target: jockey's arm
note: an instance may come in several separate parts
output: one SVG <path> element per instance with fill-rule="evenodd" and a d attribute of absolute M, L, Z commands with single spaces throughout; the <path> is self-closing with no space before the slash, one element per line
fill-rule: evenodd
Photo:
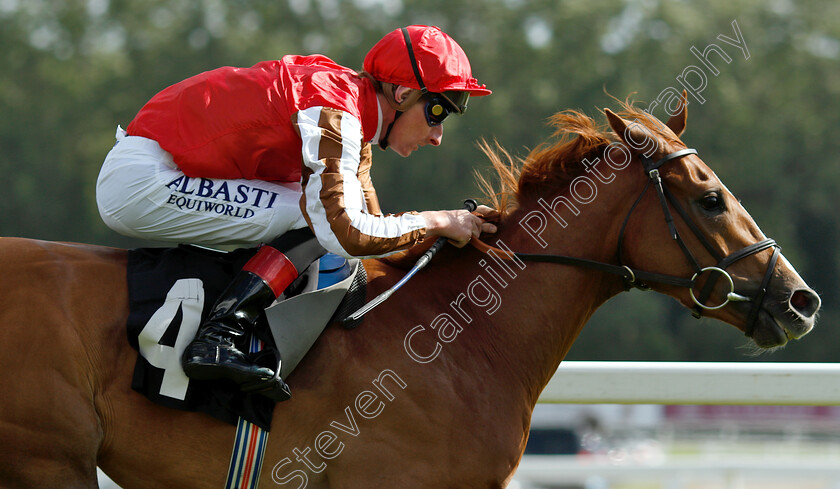
<path fill-rule="evenodd" d="M 360 182 L 364 196 L 367 212 L 376 215 L 382 215 L 381 209 L 376 191 L 372 183 L 370 172 L 372 160 L 371 149 L 371 145 L 363 145 L 359 170 L 357 177 Z"/>
<path fill-rule="evenodd" d="M 302 180 L 303 192 L 301 208 L 306 219 L 322 246 L 330 252 L 349 257 L 380 256 L 407 248 L 422 240 L 426 234 L 426 220 L 417 212 L 382 215 L 373 214 L 379 209 L 369 209 L 368 202 L 378 204 L 371 190 L 365 191 L 365 185 L 360 179 L 358 170 L 369 168 L 369 161 L 361 162 L 363 154 L 370 158 L 370 152 L 363 152 L 363 140 L 360 121 L 346 112 L 324 107 L 311 107 L 297 113 L 296 126 L 301 136 L 304 170 Z M 369 178 L 363 177 L 370 189 Z"/>

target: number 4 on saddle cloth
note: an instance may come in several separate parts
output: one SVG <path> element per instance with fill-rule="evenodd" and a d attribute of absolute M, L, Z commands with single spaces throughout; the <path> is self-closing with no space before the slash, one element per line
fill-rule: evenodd
<path fill-rule="evenodd" d="M 157 404 L 178 409 L 202 412 L 232 424 L 243 418 L 269 431 L 274 402 L 261 395 L 242 392 L 236 384 L 226 380 L 201 381 L 187 378 L 181 367 L 180 358 L 187 345 L 193 339 L 200 324 L 232 278 L 254 254 L 258 248 L 222 252 L 189 245 L 181 245 L 174 248 L 142 248 L 129 251 L 127 275 L 130 307 L 128 322 L 128 340 L 139 351 L 131 387 Z M 255 361 L 273 370 L 277 368 L 276 350 L 281 358 L 281 376 L 286 379 L 330 322 L 345 317 L 363 305 L 365 300 L 366 274 L 359 260 L 349 260 L 333 254 L 326 254 L 311 265 L 259 319 L 254 334 L 246 339 L 250 344 L 237 345 L 243 351 L 263 350 L 255 355 Z"/>

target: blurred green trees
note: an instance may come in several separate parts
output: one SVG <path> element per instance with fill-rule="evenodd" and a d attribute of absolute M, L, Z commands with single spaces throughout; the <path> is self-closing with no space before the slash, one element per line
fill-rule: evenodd
<path fill-rule="evenodd" d="M 455 208 L 463 198 L 477 195 L 472 174 L 484 161 L 474 142 L 480 138 L 497 139 L 514 154 L 524 154 L 550 135 L 544 120 L 559 109 L 576 108 L 596 117 L 598 108 L 615 105 L 605 92 L 622 99 L 632 92 L 644 108 L 669 86 L 682 91 L 678 78 L 696 85 L 702 81 L 684 70 L 694 65 L 707 73 L 702 102 L 691 97 L 688 129 L 684 137 L 716 171 L 824 299 L 824 311 L 817 329 L 808 337 L 765 359 L 833 362 L 840 351 L 836 282 L 840 268 L 837 243 L 840 226 L 834 187 L 840 183 L 840 3 L 832 1 L 752 0 L 559 0 L 167 0 L 0 0 L 0 166 L 6 190 L 0 200 L 0 234 L 125 246 L 146 244 L 120 237 L 101 224 L 94 202 L 94 181 L 118 123 L 125 126 L 144 102 L 163 87 L 196 73 L 224 65 L 245 66 L 287 54 L 323 53 L 345 66 L 360 68 L 365 51 L 388 30 L 410 23 L 437 24 L 459 41 L 471 58 L 475 77 L 495 91 L 491 97 L 472 100 L 467 116 L 447 122 L 443 148 L 422 151 L 408 160 L 376 151 L 373 176 L 385 210 Z M 695 321 L 671 300 L 635 292 L 617 297 L 595 315 L 570 354 L 574 359 L 748 360 L 737 331 L 710 320 Z M 708 55 L 719 73 L 714 76 L 690 50 L 702 51 L 711 43 L 719 44 L 731 59 Z M 749 54 L 717 37 L 735 38 L 732 22 L 736 21 Z M 661 106 L 653 114 L 665 117 Z"/>

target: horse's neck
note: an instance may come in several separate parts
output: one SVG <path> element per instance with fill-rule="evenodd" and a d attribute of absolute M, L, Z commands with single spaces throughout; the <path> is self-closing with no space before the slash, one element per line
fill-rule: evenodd
<path fill-rule="evenodd" d="M 617 277 L 577 267 L 545 263 L 524 262 L 518 265 L 486 259 L 483 269 L 475 269 L 485 275 L 489 284 L 499 285 L 496 275 L 508 284 L 501 291 L 502 303 L 492 315 L 487 315 L 480 327 L 484 332 L 480 346 L 484 355 L 495 358 L 493 368 L 510 382 L 521 386 L 532 405 L 568 351 L 584 325 L 599 306 L 623 289 L 621 281 Z M 580 207 L 578 216 L 563 213 L 567 226 L 561 226 L 538 204 L 520 209 L 506 219 L 498 235 L 488 238 L 488 242 L 502 244 L 517 252 L 560 254 L 604 262 L 615 262 L 618 237 L 631 194 L 616 183 L 614 187 L 599 194 L 597 203 Z M 541 212 L 548 223 L 541 237 L 549 244 L 544 249 L 535 237 L 533 227 L 530 232 L 522 221 L 534 210 Z M 480 262 L 480 257 L 471 261 Z"/>

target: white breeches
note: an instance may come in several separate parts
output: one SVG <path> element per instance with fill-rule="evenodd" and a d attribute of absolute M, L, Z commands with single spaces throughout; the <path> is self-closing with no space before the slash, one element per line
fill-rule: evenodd
<path fill-rule="evenodd" d="M 151 240 L 210 245 L 232 244 L 239 245 L 251 245 L 269 241 L 289 230 L 308 226 L 300 210 L 301 187 L 299 183 L 276 183 L 257 180 L 236 179 L 232 180 L 187 177 L 176 166 L 170 154 L 162 149 L 156 141 L 141 137 L 128 136 L 118 127 L 116 144 L 107 155 L 97 181 L 96 196 L 99 212 L 106 225 L 124 235 Z"/>

